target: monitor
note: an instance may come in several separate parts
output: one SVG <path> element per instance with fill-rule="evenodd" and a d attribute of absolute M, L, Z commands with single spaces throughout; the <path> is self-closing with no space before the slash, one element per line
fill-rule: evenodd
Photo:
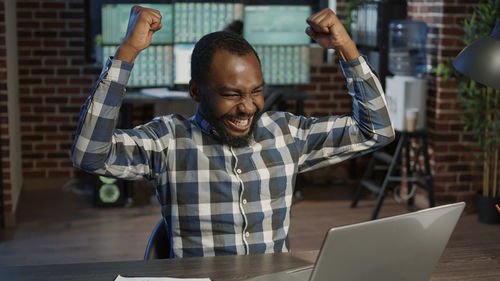
<path fill-rule="evenodd" d="M 310 6 L 300 5 L 253 5 L 244 7 L 244 21 L 243 36 L 253 45 L 308 45 L 311 39 L 304 33 L 307 26 L 306 20 L 311 14 L 311 10 Z"/>
<path fill-rule="evenodd" d="M 275 45 L 271 46 L 254 46 L 260 57 L 265 83 L 269 85 L 305 84 L 310 83 L 310 51 L 309 46 L 282 46 Z"/>
<path fill-rule="evenodd" d="M 119 45 L 126 33 L 131 9 L 135 4 L 104 4 L 102 7 L 102 43 L 104 44 Z M 154 33 L 153 37 L 152 44 L 172 44 L 174 35 L 173 14 L 173 6 L 170 4 L 139 4 L 144 7 L 159 10 L 162 16 L 162 28 L 158 31 Z"/>
<path fill-rule="evenodd" d="M 191 2 L 187 3 L 183 2 L 176 2 L 174 5 L 174 15 L 175 35 L 174 39 L 175 43 L 195 43 L 204 35 L 213 32 L 222 30 L 226 26 L 236 20 L 243 20 L 243 5 L 239 3 L 195 3 Z"/>
<path fill-rule="evenodd" d="M 174 64 L 174 84 L 181 85 L 188 84 L 191 78 L 191 55 L 194 48 L 194 44 L 175 44 L 173 48 Z"/>
<path fill-rule="evenodd" d="M 141 52 L 135 61 L 127 86 L 132 87 L 145 87 L 168 86 L 173 84 L 173 49 L 171 45 L 152 45 Z M 109 56 L 114 56 L 117 49 L 118 45 L 113 46 L 109 45 L 103 47 L 103 58 L 104 56 L 103 65 Z"/>

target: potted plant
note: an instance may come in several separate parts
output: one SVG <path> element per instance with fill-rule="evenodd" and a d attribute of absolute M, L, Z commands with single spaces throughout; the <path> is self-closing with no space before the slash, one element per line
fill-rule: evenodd
<path fill-rule="evenodd" d="M 439 64 L 436 72 L 445 81 L 451 77 L 455 77 L 458 83 L 458 99 L 460 103 L 459 108 L 465 113 L 460 117 L 465 123 L 464 130 L 474 133 L 474 141 L 470 144 L 480 153 L 475 153 L 478 160 L 483 167 L 483 190 L 478 195 L 478 201 L 477 205 L 479 220 L 486 223 L 500 223 L 500 216 L 494 206 L 500 203 L 500 192 L 499 188 L 500 178 L 498 177 L 499 163 L 500 137 L 500 91 L 488 87 L 466 77 L 455 70 L 449 60 Z M 480 38 L 489 35 L 495 26 L 497 20 L 500 16 L 500 0 L 490 0 L 480 3 L 475 7 L 470 18 L 465 20 L 463 26 L 464 35 L 463 42 L 468 45 Z"/>

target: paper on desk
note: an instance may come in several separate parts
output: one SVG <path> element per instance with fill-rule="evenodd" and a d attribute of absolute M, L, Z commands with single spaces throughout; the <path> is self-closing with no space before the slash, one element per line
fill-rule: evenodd
<path fill-rule="evenodd" d="M 190 98 L 189 93 L 184 91 L 174 91 L 170 90 L 167 88 L 144 88 L 146 89 L 141 89 L 141 94 L 159 98 Z"/>
<path fill-rule="evenodd" d="M 119 275 L 118 275 L 114 281 L 212 281 L 208 278 L 181 278 L 161 277 L 126 277 Z"/>

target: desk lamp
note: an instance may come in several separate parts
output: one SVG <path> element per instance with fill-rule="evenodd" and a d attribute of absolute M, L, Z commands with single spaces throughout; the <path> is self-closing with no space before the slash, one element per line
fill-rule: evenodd
<path fill-rule="evenodd" d="M 458 55 L 453 62 L 453 66 L 462 74 L 496 91 L 488 91 L 487 105 L 490 103 L 490 94 L 498 95 L 500 90 L 500 18 L 498 18 L 495 27 L 489 36 L 482 37 L 464 48 Z M 479 220 L 486 223 L 500 223 L 500 209 L 498 204 L 500 204 L 496 190 L 497 186 L 497 175 L 493 175 L 493 183 L 489 182 L 490 176 L 490 172 L 497 173 L 497 156 L 487 156 L 487 154 L 493 154 L 498 153 L 498 148 L 495 144 L 492 151 L 489 146 L 485 148 L 485 168 L 483 171 L 483 194 L 477 197 L 478 203 L 478 212 Z M 490 166 L 491 157 L 493 157 L 493 171 Z M 489 126 L 488 124 L 485 130 L 485 135 L 488 135 Z M 493 118 L 498 118 L 497 112 L 492 114 Z M 494 126 L 492 130 L 496 130 Z"/>
<path fill-rule="evenodd" d="M 482 37 L 464 48 L 458 55 L 453 62 L 453 66 L 460 72 L 466 76 L 482 84 L 500 91 L 500 18 L 499 18 L 495 27 L 489 36 Z"/>

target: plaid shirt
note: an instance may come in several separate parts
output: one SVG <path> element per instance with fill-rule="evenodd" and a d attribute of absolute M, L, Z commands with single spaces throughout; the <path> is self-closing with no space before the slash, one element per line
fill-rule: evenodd
<path fill-rule="evenodd" d="M 199 113 L 187 120 L 178 115 L 161 116 L 144 125 L 128 130 L 115 129 L 120 106 L 125 93 L 125 89 L 133 64 L 109 59 L 81 112 L 72 153 L 74 165 L 91 173 L 132 180 L 146 179 L 154 185 L 171 241 L 171 257 L 184 257 L 277 252 L 290 251 L 289 241 L 290 211 L 296 174 L 343 161 L 377 149 L 393 140 L 394 133 L 380 84 L 363 57 L 351 62 L 340 62 L 347 80 L 348 92 L 353 98 L 353 110 L 351 115 L 333 116 L 322 118 L 307 118 L 284 112 L 265 112 L 258 121 L 256 132 L 248 147 L 234 148 L 225 145 L 211 132 L 209 124 Z"/>

